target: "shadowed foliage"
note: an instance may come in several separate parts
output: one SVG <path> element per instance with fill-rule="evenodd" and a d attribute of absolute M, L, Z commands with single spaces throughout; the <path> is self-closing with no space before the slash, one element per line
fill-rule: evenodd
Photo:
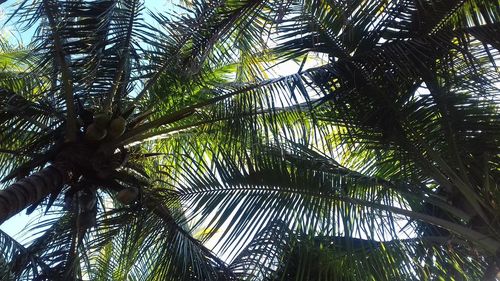
<path fill-rule="evenodd" d="M 500 119 L 499 115 L 500 3 L 496 0 L 395 0 L 387 1 L 285 0 L 198 0 L 173 2 L 160 11 L 149 9 L 155 4 L 138 0 L 23 0 L 10 7 L 9 25 L 34 33 L 26 47 L 2 38 L 0 48 L 0 171 L 4 179 L 0 195 L 0 224 L 23 210 L 40 220 L 30 224 L 23 244 L 0 231 L 0 280 L 496 280 L 500 267 Z"/>

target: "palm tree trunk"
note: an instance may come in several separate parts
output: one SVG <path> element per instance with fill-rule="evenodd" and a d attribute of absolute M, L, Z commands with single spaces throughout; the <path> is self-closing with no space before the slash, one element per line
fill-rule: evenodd
<path fill-rule="evenodd" d="M 30 205 L 49 195 L 49 194 L 62 188 L 63 184 L 67 183 L 71 177 L 71 172 L 68 166 L 60 163 L 55 163 L 38 172 L 20 180 L 0 191 L 0 224 Z"/>

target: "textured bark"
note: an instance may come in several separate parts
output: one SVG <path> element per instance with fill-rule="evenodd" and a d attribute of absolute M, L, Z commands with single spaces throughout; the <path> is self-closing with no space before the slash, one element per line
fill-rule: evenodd
<path fill-rule="evenodd" d="M 69 181 L 71 177 L 71 173 L 69 168 L 62 164 L 56 163 L 45 168 L 40 171 L 20 180 L 0 191 L 0 224 L 27 207 L 52 193 L 61 189 L 63 185 Z"/>

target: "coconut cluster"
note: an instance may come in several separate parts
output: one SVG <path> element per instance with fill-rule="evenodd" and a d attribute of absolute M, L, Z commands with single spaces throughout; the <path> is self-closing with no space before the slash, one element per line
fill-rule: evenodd
<path fill-rule="evenodd" d="M 93 118 L 93 122 L 89 125 L 87 127 L 85 131 L 85 140 L 92 142 L 96 142 L 104 140 L 105 138 L 113 140 L 118 138 L 124 133 L 126 129 L 127 123 L 126 119 L 121 116 L 114 117 L 113 119 L 111 113 L 97 113 Z"/>
<path fill-rule="evenodd" d="M 125 118 L 119 115 L 115 118 L 111 112 L 103 112 L 93 115 L 91 114 L 87 114 L 88 125 L 85 127 L 85 132 L 84 137 L 87 142 L 93 143 L 110 140 L 115 140 L 124 134 L 127 128 L 127 122 Z M 136 201 L 139 196 L 139 189 L 132 187 L 128 187 L 119 191 L 116 196 L 117 201 L 125 205 L 129 205 Z M 93 169 L 102 170 L 102 167 L 96 168 Z"/>

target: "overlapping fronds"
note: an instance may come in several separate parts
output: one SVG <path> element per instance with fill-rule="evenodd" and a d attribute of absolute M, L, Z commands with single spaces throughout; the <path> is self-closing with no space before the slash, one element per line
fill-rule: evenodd
<path fill-rule="evenodd" d="M 445 275 L 455 279 L 474 280 L 481 278 L 481 270 L 477 270 L 485 266 L 484 261 L 479 261 L 463 259 L 463 255 L 470 255 L 466 247 L 456 246 L 455 240 L 445 237 L 433 237 L 398 239 L 387 241 L 377 241 L 355 238 L 347 236 L 312 235 L 304 232 L 295 232 L 291 230 L 282 221 L 274 221 L 264 228 L 231 265 L 241 279 L 275 280 L 388 280 L 392 279 L 405 280 L 417 280 L 438 278 Z"/>
<path fill-rule="evenodd" d="M 85 135 L 88 123 L 101 113 L 123 117 L 127 125 L 122 136 L 89 145 L 101 152 L 109 148 L 113 170 L 97 165 L 95 176 L 86 171 L 75 171 L 76 179 L 29 209 L 40 208 L 41 221 L 33 228 L 39 237 L 23 247 L 1 232 L 0 272 L 7 278 L 49 280 L 421 280 L 445 278 L 452 280 L 494 279 L 500 245 L 500 136 L 499 101 L 500 17 L 498 1 L 475 0 L 453 1 L 449 0 L 341 1 L 319 0 L 196 0 L 161 11 L 145 11 L 143 1 L 36 0 L 18 2 L 12 19 L 36 31 L 30 46 L 20 49 L 2 45 L 0 57 L 0 169 L 7 181 L 24 177 L 54 160 L 59 150 Z M 134 199 L 128 205 L 117 199 L 117 192 L 134 189 Z"/>

